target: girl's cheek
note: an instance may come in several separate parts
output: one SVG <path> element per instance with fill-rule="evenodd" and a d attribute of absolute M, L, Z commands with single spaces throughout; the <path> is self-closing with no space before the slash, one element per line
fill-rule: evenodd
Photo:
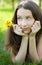
<path fill-rule="evenodd" d="M 21 24 L 18 20 L 17 24 L 20 25 Z"/>
<path fill-rule="evenodd" d="M 34 24 L 34 20 L 32 20 L 27 23 L 29 27 L 30 25 L 30 27 Z"/>

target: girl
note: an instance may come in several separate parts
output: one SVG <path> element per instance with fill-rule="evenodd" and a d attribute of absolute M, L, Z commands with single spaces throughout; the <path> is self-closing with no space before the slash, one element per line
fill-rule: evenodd
<path fill-rule="evenodd" d="M 42 49 L 41 51 L 42 47 L 42 19 L 41 21 L 42 17 L 42 13 L 38 5 L 37 6 L 34 2 L 30 1 L 24 1 L 26 2 L 21 2 L 16 9 L 15 13 L 13 17 L 12 22 L 14 25 L 10 27 L 7 31 L 5 41 L 5 45 L 7 49 L 10 48 L 11 52 L 11 58 L 13 63 L 17 62 L 21 62 L 22 63 L 27 60 L 34 60 L 38 62 L 40 62 L 40 61 L 42 58 Z"/>

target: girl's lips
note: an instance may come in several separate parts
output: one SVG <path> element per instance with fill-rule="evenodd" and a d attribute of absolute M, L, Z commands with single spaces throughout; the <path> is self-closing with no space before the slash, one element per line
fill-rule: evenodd
<path fill-rule="evenodd" d="M 31 29 L 32 28 L 25 28 L 21 30 L 23 31 L 21 32 L 25 33 L 29 33 Z"/>
<path fill-rule="evenodd" d="M 24 28 L 21 30 L 26 31 L 28 30 L 28 28 Z"/>

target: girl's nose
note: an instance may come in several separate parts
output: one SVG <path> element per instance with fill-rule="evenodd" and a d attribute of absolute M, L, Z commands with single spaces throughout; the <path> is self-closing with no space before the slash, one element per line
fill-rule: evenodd
<path fill-rule="evenodd" d="M 27 27 L 26 23 L 25 25 L 19 25 L 20 28 L 26 28 Z"/>
<path fill-rule="evenodd" d="M 19 25 L 21 28 L 25 28 L 27 25 L 26 20 L 23 19 L 21 22 L 21 24 Z"/>
<path fill-rule="evenodd" d="M 21 23 L 23 26 L 26 25 L 26 21 L 24 20 L 22 21 L 21 22 Z"/>
<path fill-rule="evenodd" d="M 24 28 L 27 24 L 25 19 L 24 18 L 21 22 L 21 24 Z"/>

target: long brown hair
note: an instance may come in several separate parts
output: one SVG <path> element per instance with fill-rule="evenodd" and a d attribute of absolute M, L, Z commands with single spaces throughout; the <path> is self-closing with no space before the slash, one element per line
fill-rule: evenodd
<path fill-rule="evenodd" d="M 32 13 L 35 20 L 39 20 L 41 24 L 41 29 L 40 30 L 36 35 L 36 43 L 38 43 L 39 36 L 42 34 L 42 19 L 41 21 L 42 17 L 42 13 L 41 10 L 38 5 L 37 5 L 33 2 L 32 1 L 28 1 L 28 2 L 23 5 L 23 4 L 18 5 L 18 7 L 17 7 L 14 15 L 12 19 L 12 23 L 15 24 L 17 24 L 17 12 L 20 8 L 24 7 L 22 8 L 31 10 Z M 6 40 L 6 44 L 7 42 L 6 47 L 10 46 L 11 47 L 12 47 L 14 55 L 15 54 L 16 55 L 20 47 L 22 36 L 20 36 L 16 34 L 13 32 L 13 28 L 11 26 L 9 29 L 9 33 L 7 34 L 10 34 L 6 36 L 8 37 Z M 8 43 L 7 41 L 8 39 Z"/>

